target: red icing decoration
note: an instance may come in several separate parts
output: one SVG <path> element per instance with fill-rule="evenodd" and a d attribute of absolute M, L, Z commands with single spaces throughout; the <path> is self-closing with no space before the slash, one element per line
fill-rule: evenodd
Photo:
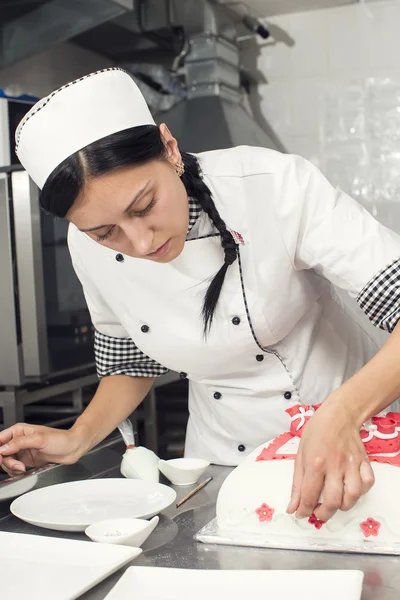
<path fill-rule="evenodd" d="M 284 411 L 292 417 L 290 425 L 290 433 L 294 436 L 301 437 L 304 428 L 307 423 L 311 417 L 310 415 L 305 415 L 303 414 L 313 408 L 309 405 L 301 405 L 297 404 L 292 406 Z M 298 418 L 292 418 L 296 416 Z M 301 427 L 298 426 L 301 424 Z"/>
<path fill-rule="evenodd" d="M 264 448 L 255 461 L 271 460 L 294 459 L 296 458 L 296 454 L 277 454 L 277 451 L 288 441 L 294 437 L 290 432 L 285 432 L 287 433 L 282 434 L 276 438 L 270 443 L 268 447 Z"/>
<path fill-rule="evenodd" d="M 370 461 L 370 462 L 374 462 L 390 464 L 390 465 L 400 467 L 400 454 L 397 455 L 392 457 L 391 457 L 375 455 L 369 455 L 368 457 Z"/>
<path fill-rule="evenodd" d="M 399 427 L 400 427 L 400 413 L 398 412 L 388 412 L 386 415 L 387 418 L 390 418 L 396 421 L 396 426 Z"/>
<path fill-rule="evenodd" d="M 256 461 L 256 462 L 261 461 L 267 460 L 271 460 L 274 458 L 271 454 L 270 452 L 270 448 L 264 448 L 261 453 L 257 456 Z"/>
<path fill-rule="evenodd" d="M 371 423 L 377 427 L 377 432 L 385 435 L 389 434 L 390 435 L 396 434 L 395 437 L 387 439 L 382 439 L 375 435 L 368 441 L 364 441 L 371 433 L 366 429 L 362 429 L 360 432 L 361 438 L 364 442 L 364 444 L 367 454 L 395 453 L 400 451 L 400 437 L 396 429 L 396 420 L 387 416 L 381 417 L 376 416 L 371 418 Z"/>
<path fill-rule="evenodd" d="M 364 522 L 360 523 L 360 526 L 366 538 L 367 537 L 372 536 L 376 536 L 379 534 L 379 530 L 381 523 L 372 518 L 367 518 Z"/>
<path fill-rule="evenodd" d="M 385 417 L 374 416 L 371 420 L 372 423 L 377 426 L 377 430 L 381 433 L 388 434 L 394 434 L 396 431 L 396 421 L 390 417 L 384 416 Z"/>
<path fill-rule="evenodd" d="M 311 408 L 310 407 L 309 405 L 305 405 L 295 404 L 284 411 L 292 417 L 299 414 L 300 415 L 301 414 L 300 409 L 301 408 L 305 410 L 303 411 L 307 411 Z"/>
<path fill-rule="evenodd" d="M 308 524 L 309 523 L 319 530 L 326 522 L 317 518 L 314 513 L 312 513 L 308 520 Z"/>
<path fill-rule="evenodd" d="M 391 412 L 384 417 L 374 417 L 370 420 L 377 428 L 379 432 L 384 433 L 397 432 L 397 436 L 391 439 L 381 439 L 374 436 L 369 442 L 364 442 L 365 447 L 370 461 L 389 464 L 400 467 L 400 435 L 397 429 L 400 429 L 400 413 Z M 299 420 L 295 419 L 291 427 L 291 431 L 282 434 L 273 440 L 268 447 L 263 449 L 256 459 L 256 461 L 271 460 L 282 460 L 286 459 L 293 460 L 297 457 L 295 453 L 278 454 L 278 450 L 291 439 L 301 437 L 301 432 L 304 427 L 304 424 L 299 432 L 293 433 L 292 429 L 297 427 Z M 285 410 L 289 415 L 293 416 L 300 413 L 299 407 L 302 406 L 305 411 L 311 409 L 317 410 L 322 403 L 310 406 L 308 405 L 295 405 Z M 369 432 L 365 429 L 360 429 L 360 437 L 364 439 L 369 436 Z M 393 454 L 397 454 L 394 456 L 382 456 L 382 454 Z M 308 421 L 311 417 L 302 417 Z"/>
<path fill-rule="evenodd" d="M 255 510 L 256 514 L 258 515 L 260 522 L 271 521 L 274 513 L 274 509 L 270 507 L 265 503 L 262 503 L 260 507 Z"/>

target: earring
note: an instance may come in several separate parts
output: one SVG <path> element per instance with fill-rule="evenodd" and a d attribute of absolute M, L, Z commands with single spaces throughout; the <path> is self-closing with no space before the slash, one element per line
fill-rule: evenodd
<path fill-rule="evenodd" d="M 184 165 L 182 161 L 181 161 L 175 165 L 175 168 L 178 175 L 181 178 L 185 171 L 185 169 Z"/>

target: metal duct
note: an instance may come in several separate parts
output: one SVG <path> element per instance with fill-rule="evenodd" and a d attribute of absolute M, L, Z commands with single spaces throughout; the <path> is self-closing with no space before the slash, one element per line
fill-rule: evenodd
<path fill-rule="evenodd" d="M 240 82 L 239 50 L 235 40 L 208 32 L 192 35 L 188 41 L 188 52 L 184 60 L 184 71 L 187 90 L 187 99 L 166 112 L 156 115 L 157 123 L 166 122 L 173 134 L 179 141 L 181 148 L 188 151 L 197 152 L 240 145 L 262 146 L 284 151 L 284 148 L 272 131 L 268 132 L 255 121 L 245 107 Z"/>

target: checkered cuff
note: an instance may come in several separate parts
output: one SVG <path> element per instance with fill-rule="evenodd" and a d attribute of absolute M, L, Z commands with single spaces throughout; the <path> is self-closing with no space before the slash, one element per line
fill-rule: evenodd
<path fill-rule="evenodd" d="M 116 338 L 105 335 L 95 329 L 95 337 L 94 350 L 97 372 L 99 378 L 111 375 L 117 375 L 122 374 L 137 377 L 156 377 L 168 372 L 168 369 L 164 367 L 141 352 L 130 338 Z"/>
<path fill-rule="evenodd" d="M 357 301 L 364 312 L 373 324 L 386 331 L 392 332 L 400 318 L 400 257 L 388 265 L 370 280 L 357 297 Z"/>

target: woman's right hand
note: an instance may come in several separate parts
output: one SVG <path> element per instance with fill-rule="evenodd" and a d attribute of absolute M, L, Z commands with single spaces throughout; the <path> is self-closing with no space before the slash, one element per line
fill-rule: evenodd
<path fill-rule="evenodd" d="M 19 423 L 0 432 L 0 465 L 2 469 L 12 476 L 25 472 L 27 467 L 40 467 L 48 463 L 69 464 L 75 463 L 81 456 L 79 441 L 74 431 L 62 430 L 42 426 Z"/>

